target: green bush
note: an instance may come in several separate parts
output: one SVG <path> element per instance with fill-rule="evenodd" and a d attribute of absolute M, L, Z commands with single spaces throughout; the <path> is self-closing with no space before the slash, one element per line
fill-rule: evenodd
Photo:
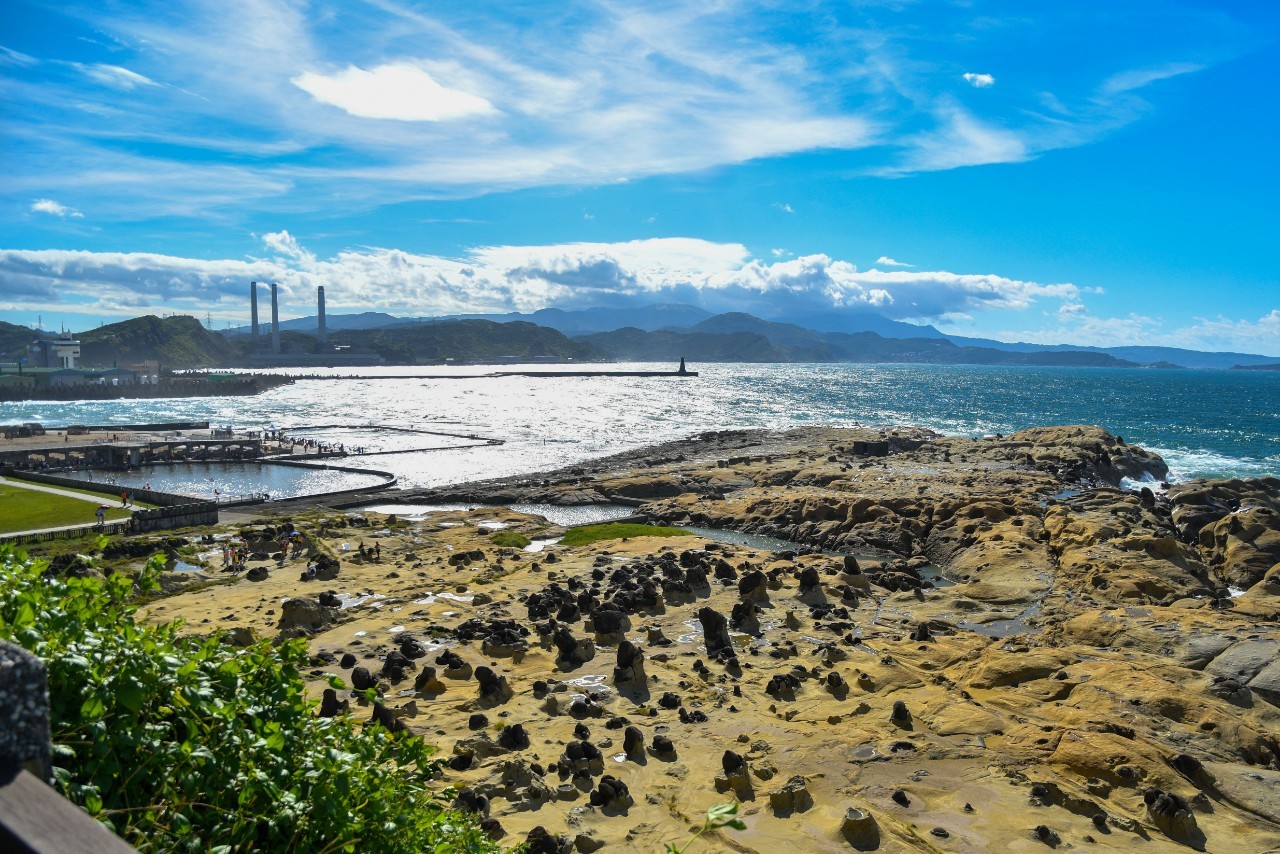
<path fill-rule="evenodd" d="M 603 540 L 648 536 L 658 537 L 693 536 L 690 532 L 680 528 L 628 523 L 610 523 L 606 524 L 582 526 L 569 529 L 561 541 L 561 545 L 570 546 L 580 546 Z"/>
<path fill-rule="evenodd" d="M 501 547 L 518 548 L 522 549 L 531 544 L 531 539 L 523 534 L 512 531 L 497 531 L 489 537 L 490 541 L 496 545 Z"/>
<path fill-rule="evenodd" d="M 244 649 L 231 648 L 219 638 L 181 637 L 178 622 L 155 625 L 137 621 L 133 579 L 120 573 L 105 577 L 44 577 L 45 565 L 8 546 L 0 546 L 0 636 L 36 653 L 48 666 L 56 787 L 141 851 L 495 851 L 471 818 L 440 807 L 427 784 L 438 770 L 422 740 L 408 734 L 394 735 L 379 726 L 360 730 L 347 718 L 318 718 L 306 695 L 302 673 L 308 662 L 305 641 L 293 640 L 274 648 L 265 641 Z M 147 587 L 163 565 L 154 557 L 139 583 Z"/>

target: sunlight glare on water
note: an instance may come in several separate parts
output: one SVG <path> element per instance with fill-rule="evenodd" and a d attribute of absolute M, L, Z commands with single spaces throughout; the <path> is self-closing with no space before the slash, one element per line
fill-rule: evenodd
<path fill-rule="evenodd" d="M 302 380 L 255 397 L 117 401 L 27 402 L 0 405 L 0 422 L 113 423 L 201 420 L 255 430 L 272 424 L 288 428 L 319 425 L 380 425 L 500 439 L 505 445 L 349 458 L 346 464 L 395 472 L 404 487 L 429 486 L 550 469 L 587 459 L 712 430 L 805 425 L 923 426 L 948 435 L 980 435 L 1054 424 L 1096 424 L 1164 455 L 1176 477 L 1280 474 L 1280 375 L 1271 372 L 898 365 L 691 364 L 701 377 L 527 378 Z M 316 433 L 316 438 L 391 450 L 449 444 L 438 437 L 347 430 Z M 479 368 L 380 368 L 379 375 L 482 374 L 493 369 Z M 589 370 L 670 370 L 670 365 L 622 364 L 589 366 Z"/>

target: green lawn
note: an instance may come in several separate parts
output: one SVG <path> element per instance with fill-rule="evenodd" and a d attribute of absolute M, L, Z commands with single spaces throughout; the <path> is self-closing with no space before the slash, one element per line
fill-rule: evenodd
<path fill-rule="evenodd" d="M 98 499 L 101 503 L 118 504 L 120 491 L 131 491 L 128 486 L 112 486 L 112 493 L 102 493 L 91 490 L 59 485 L 50 487 L 83 495 L 89 498 Z M 139 509 L 153 508 L 157 505 L 148 504 L 138 500 L 133 506 Z M 19 474 L 8 475 L 8 480 L 20 482 L 24 480 Z M 45 485 L 35 481 L 28 481 L 36 485 Z"/>
<path fill-rule="evenodd" d="M 44 492 L 17 487 L 10 483 L 0 483 L 0 533 L 8 533 L 61 526 L 96 522 L 97 503 Z M 132 511 L 114 506 L 105 513 L 108 521 L 128 518 Z M 101 496 L 101 503 L 112 504 L 109 496 Z M 113 503 L 119 505 L 118 499 Z"/>
<path fill-rule="evenodd" d="M 560 545 L 579 546 L 605 540 L 648 536 L 657 537 L 692 536 L 690 532 L 680 528 L 627 523 L 611 523 L 576 527 L 568 530 Z"/>

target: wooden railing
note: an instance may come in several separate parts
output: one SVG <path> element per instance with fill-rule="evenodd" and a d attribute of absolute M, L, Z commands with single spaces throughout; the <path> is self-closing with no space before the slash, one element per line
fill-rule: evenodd
<path fill-rule="evenodd" d="M 20 647 L 0 640 L 0 704 L 7 710 L 18 710 L 15 714 L 6 715 L 5 725 L 0 728 L 0 851 L 20 854 L 124 854 L 135 850 L 49 786 L 52 773 L 46 670 L 42 660 Z"/>

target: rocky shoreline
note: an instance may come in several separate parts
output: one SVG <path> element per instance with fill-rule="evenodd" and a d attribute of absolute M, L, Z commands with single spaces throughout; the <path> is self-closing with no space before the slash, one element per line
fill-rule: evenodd
<path fill-rule="evenodd" d="M 398 494 L 395 501 L 630 505 L 651 521 L 764 534 L 793 541 L 797 547 L 774 552 L 689 536 L 618 539 L 571 547 L 552 542 L 563 531 L 543 519 L 499 507 L 431 514 L 420 521 L 302 511 L 243 531 L 266 542 L 287 524 L 326 562 L 325 581 L 301 582 L 292 562 L 248 580 L 175 594 L 152 605 L 155 618 L 184 617 L 193 630 L 227 627 L 241 640 L 254 636 L 309 637 L 323 714 L 349 712 L 415 730 L 442 749 L 459 806 L 479 812 L 508 845 L 529 839 L 535 850 L 656 849 L 685 838 L 710 804 L 739 799 L 747 829 L 703 836 L 709 850 L 973 851 L 1084 847 L 1100 850 L 1277 850 L 1280 837 L 1280 479 L 1201 481 L 1161 488 L 1167 470 L 1161 458 L 1095 427 L 1037 428 L 1002 437 L 962 440 L 913 429 L 816 428 L 712 433 L 542 474 Z M 381 694 L 378 704 L 325 688 L 328 673 Z M 535 540 L 524 549 L 498 533 Z M 379 557 L 355 551 L 377 543 Z"/>

